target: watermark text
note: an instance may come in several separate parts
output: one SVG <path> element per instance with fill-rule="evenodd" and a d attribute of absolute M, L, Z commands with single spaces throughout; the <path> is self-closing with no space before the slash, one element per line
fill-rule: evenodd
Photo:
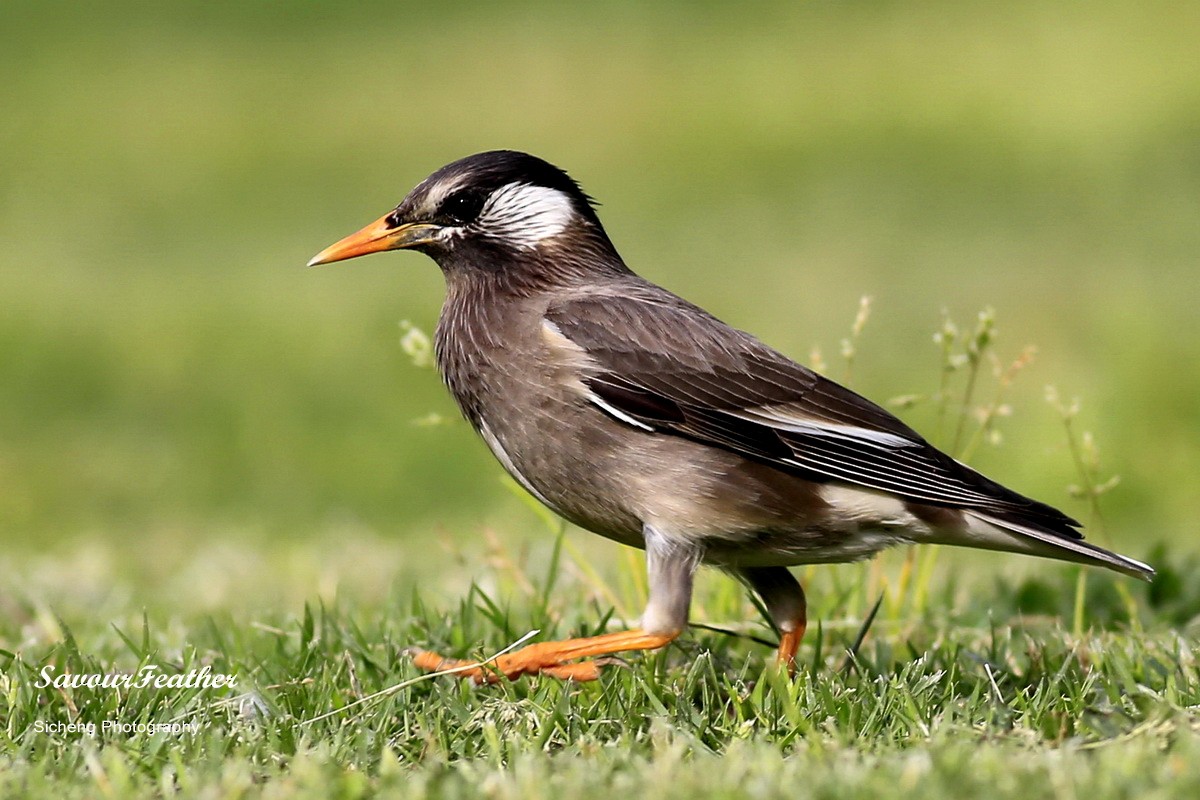
<path fill-rule="evenodd" d="M 70 688 L 153 689 L 185 689 L 200 688 L 205 689 L 236 688 L 238 676 L 231 674 L 215 673 L 207 666 L 184 673 L 164 673 L 157 664 L 147 664 L 134 673 L 65 673 L 57 674 L 54 665 L 44 665 L 34 685 L 38 688 L 48 688 L 65 689 Z"/>

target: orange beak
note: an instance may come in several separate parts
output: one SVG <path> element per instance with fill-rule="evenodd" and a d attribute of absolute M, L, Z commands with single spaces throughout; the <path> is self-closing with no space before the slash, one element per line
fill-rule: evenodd
<path fill-rule="evenodd" d="M 385 216 L 335 243 L 319 253 L 307 263 L 309 267 L 330 263 L 382 251 L 410 248 L 434 240 L 434 235 L 441 227 L 426 223 L 408 223 L 395 227 L 389 225 Z"/>

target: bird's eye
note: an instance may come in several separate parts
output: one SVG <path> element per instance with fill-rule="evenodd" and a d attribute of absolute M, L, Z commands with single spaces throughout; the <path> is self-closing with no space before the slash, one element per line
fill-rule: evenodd
<path fill-rule="evenodd" d="M 484 196 L 476 192 L 462 191 L 451 195 L 444 200 L 439 210 L 442 215 L 447 216 L 462 223 L 470 223 L 477 219 L 483 207 L 485 200 Z"/>

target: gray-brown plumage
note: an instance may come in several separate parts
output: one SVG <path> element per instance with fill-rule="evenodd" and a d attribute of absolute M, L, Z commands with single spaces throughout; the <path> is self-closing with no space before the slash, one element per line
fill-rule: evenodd
<path fill-rule="evenodd" d="M 447 295 L 435 336 L 440 372 L 463 413 L 509 473 L 548 507 L 586 529 L 646 550 L 651 596 L 640 629 L 596 638 L 537 644 L 503 657 L 495 666 L 508 677 L 537 672 L 579 679 L 596 677 L 592 663 L 570 663 L 579 657 L 662 646 L 685 628 L 694 570 L 704 562 L 737 574 L 759 593 L 783 636 L 778 656 L 790 666 L 806 624 L 804 596 L 788 565 L 858 560 L 896 543 L 938 543 L 1031 554 L 1095 565 L 1148 579 L 1150 567 L 1082 541 L 1077 522 L 1057 510 L 1007 489 L 939 451 L 890 413 L 628 270 L 605 232 L 590 200 L 565 173 L 540 159 L 514 151 L 492 151 L 453 162 L 424 180 L 393 212 L 316 256 L 313 265 L 389 249 L 416 249 L 431 255 L 445 274 Z M 427 669 L 458 664 L 432 653 L 419 653 L 416 661 Z"/>

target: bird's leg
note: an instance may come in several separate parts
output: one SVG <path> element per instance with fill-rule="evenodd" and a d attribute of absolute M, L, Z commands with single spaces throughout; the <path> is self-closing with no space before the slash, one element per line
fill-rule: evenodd
<path fill-rule="evenodd" d="M 786 567 L 744 567 L 737 570 L 742 579 L 759 595 L 781 635 L 777 653 L 777 661 L 787 668 L 790 675 L 795 673 L 795 656 L 805 632 L 807 623 L 807 611 L 805 595 L 799 583 Z"/>
<path fill-rule="evenodd" d="M 511 680 L 525 674 L 543 674 L 558 678 L 581 681 L 594 680 L 599 677 L 600 666 L 596 661 L 573 662 L 577 659 L 630 651 L 658 649 L 673 641 L 686 627 L 695 571 L 700 561 L 700 551 L 691 545 L 673 540 L 647 525 L 645 531 L 649 593 L 649 599 L 640 628 L 591 637 L 536 643 L 499 657 L 487 665 L 475 666 L 457 673 L 478 683 L 498 681 L 502 676 Z M 476 662 L 444 658 L 427 650 L 413 653 L 414 665 L 427 670 L 440 670 L 467 666 Z"/>

